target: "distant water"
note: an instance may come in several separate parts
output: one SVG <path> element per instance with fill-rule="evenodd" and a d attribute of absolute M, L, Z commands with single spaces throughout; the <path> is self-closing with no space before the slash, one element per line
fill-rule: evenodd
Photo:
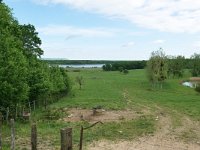
<path fill-rule="evenodd" d="M 192 88 L 194 87 L 194 84 L 190 82 L 183 82 L 182 85 L 185 86 Z"/>
<path fill-rule="evenodd" d="M 73 68 L 103 68 L 101 67 L 105 64 L 78 64 L 76 65 L 72 64 L 68 64 L 66 65 L 59 65 L 59 67 L 66 68 L 70 68 L 68 67 Z"/>

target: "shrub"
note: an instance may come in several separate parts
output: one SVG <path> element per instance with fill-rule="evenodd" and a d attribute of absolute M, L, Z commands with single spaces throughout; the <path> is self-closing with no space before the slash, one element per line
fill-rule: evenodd
<path fill-rule="evenodd" d="M 124 74 L 128 74 L 129 73 L 127 69 L 124 69 L 123 72 Z"/>
<path fill-rule="evenodd" d="M 200 84 L 198 84 L 195 89 L 196 91 L 200 93 Z"/>
<path fill-rule="evenodd" d="M 122 72 L 123 72 L 123 67 L 119 67 L 119 71 Z"/>
<path fill-rule="evenodd" d="M 67 115 L 68 115 L 64 108 L 47 108 L 47 109 L 43 111 L 43 119 L 52 120 L 57 120 Z"/>

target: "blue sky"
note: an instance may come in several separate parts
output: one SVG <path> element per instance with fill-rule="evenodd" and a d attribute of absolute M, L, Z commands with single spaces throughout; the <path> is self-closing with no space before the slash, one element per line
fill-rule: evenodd
<path fill-rule="evenodd" d="M 113 0 L 3 0 L 9 7 L 13 8 L 13 14 L 18 19 L 21 24 L 33 24 L 36 28 L 43 43 L 42 48 L 44 52 L 43 58 L 57 58 L 76 59 L 109 60 L 138 60 L 149 59 L 151 52 L 157 50 L 162 47 L 167 55 L 184 55 L 185 57 L 189 57 L 195 53 L 200 53 L 200 1 L 198 0 L 185 0 Z"/>

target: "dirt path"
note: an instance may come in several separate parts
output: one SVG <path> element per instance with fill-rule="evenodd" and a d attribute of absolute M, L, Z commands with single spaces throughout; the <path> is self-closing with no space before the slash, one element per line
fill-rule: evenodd
<path fill-rule="evenodd" d="M 200 150 L 200 123 L 192 120 L 188 117 L 179 114 L 179 118 L 181 125 L 174 127 L 172 117 L 168 111 L 168 113 L 158 106 L 155 106 L 156 113 L 151 111 L 150 112 L 150 108 L 146 107 L 138 113 L 138 112 L 132 110 L 110 111 L 101 110 L 94 115 L 93 114 L 92 110 L 80 109 L 69 109 L 69 116 L 63 119 L 63 121 L 67 121 L 74 122 L 79 121 L 82 119 L 91 122 L 101 121 L 103 122 L 116 121 L 120 121 L 125 119 L 128 120 L 134 119 L 142 115 L 151 115 L 155 116 L 155 120 L 157 121 L 157 129 L 156 133 L 152 136 L 148 136 L 139 138 L 132 141 L 108 141 L 106 140 L 93 142 L 88 146 L 88 150 Z"/>
<path fill-rule="evenodd" d="M 156 133 L 152 136 L 148 136 L 144 137 L 131 141 L 119 141 L 115 142 L 111 141 L 106 141 L 108 140 L 94 142 L 88 146 L 88 150 L 200 150 L 200 140 L 199 142 L 200 136 L 200 126 L 199 122 L 195 122 L 191 120 L 187 117 L 183 117 L 182 120 L 183 125 L 174 129 L 172 126 L 172 121 L 170 117 L 166 114 L 162 113 L 158 113 L 160 114 L 154 119 L 158 121 L 158 129 Z M 184 139 L 181 139 L 178 137 L 183 135 L 180 135 L 188 131 L 193 131 L 190 138 L 190 141 L 185 142 Z M 194 137 L 191 136 L 196 136 Z"/>

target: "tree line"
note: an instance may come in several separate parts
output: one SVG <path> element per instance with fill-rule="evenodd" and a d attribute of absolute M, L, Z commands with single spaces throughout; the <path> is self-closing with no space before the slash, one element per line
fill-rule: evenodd
<path fill-rule="evenodd" d="M 122 72 L 124 70 L 140 69 L 144 69 L 147 68 L 147 72 L 151 74 L 150 71 L 152 71 L 157 68 L 158 68 L 158 65 L 163 65 L 162 69 L 164 69 L 165 66 L 166 73 L 165 73 L 167 77 L 173 77 L 171 78 L 178 77 L 182 77 L 185 69 L 189 69 L 192 74 L 192 76 L 199 76 L 200 74 L 200 65 L 199 67 L 200 61 L 200 54 L 194 54 L 189 58 L 185 58 L 185 57 L 180 55 L 176 56 L 169 56 L 165 55 L 165 54 L 161 48 L 160 50 L 152 52 L 151 56 L 149 60 L 133 61 L 114 61 L 106 63 L 102 68 L 105 71 L 118 71 Z M 158 69 L 155 74 L 157 73 L 159 74 Z M 152 66 L 152 68 L 149 67 Z M 154 75 L 157 76 L 159 75 Z"/>
<path fill-rule="evenodd" d="M 146 62 L 148 61 L 143 60 L 141 61 L 116 61 L 111 63 L 107 63 L 104 65 L 103 65 L 102 69 L 105 71 L 120 71 L 124 70 L 139 69 L 144 69 L 146 65 Z"/>
<path fill-rule="evenodd" d="M 47 64 L 40 59 L 41 55 L 43 55 L 43 51 L 40 47 L 42 42 L 38 35 L 34 26 L 30 24 L 26 24 L 22 25 L 13 17 L 11 9 L 7 6 L 4 2 L 0 1 L 0 112 L 4 114 L 7 107 L 12 108 L 13 112 L 17 105 L 23 105 L 29 102 L 36 101 L 36 105 L 45 105 L 50 102 L 68 93 L 71 89 L 69 77 L 68 76 L 66 70 L 56 67 L 52 67 Z"/>
<path fill-rule="evenodd" d="M 185 59 L 185 57 L 180 55 L 178 56 L 166 56 L 163 50 L 161 48 L 160 50 L 152 52 L 149 61 L 147 62 L 147 66 L 146 68 L 149 81 L 153 84 L 151 85 L 154 86 L 159 85 L 162 89 L 163 82 L 168 78 L 173 77 L 171 78 L 178 77 L 182 77 L 184 73 L 184 69 L 187 68 L 190 70 L 192 76 L 196 77 L 200 76 L 200 54 L 196 54 L 196 53 L 191 56 L 190 59 Z"/>

